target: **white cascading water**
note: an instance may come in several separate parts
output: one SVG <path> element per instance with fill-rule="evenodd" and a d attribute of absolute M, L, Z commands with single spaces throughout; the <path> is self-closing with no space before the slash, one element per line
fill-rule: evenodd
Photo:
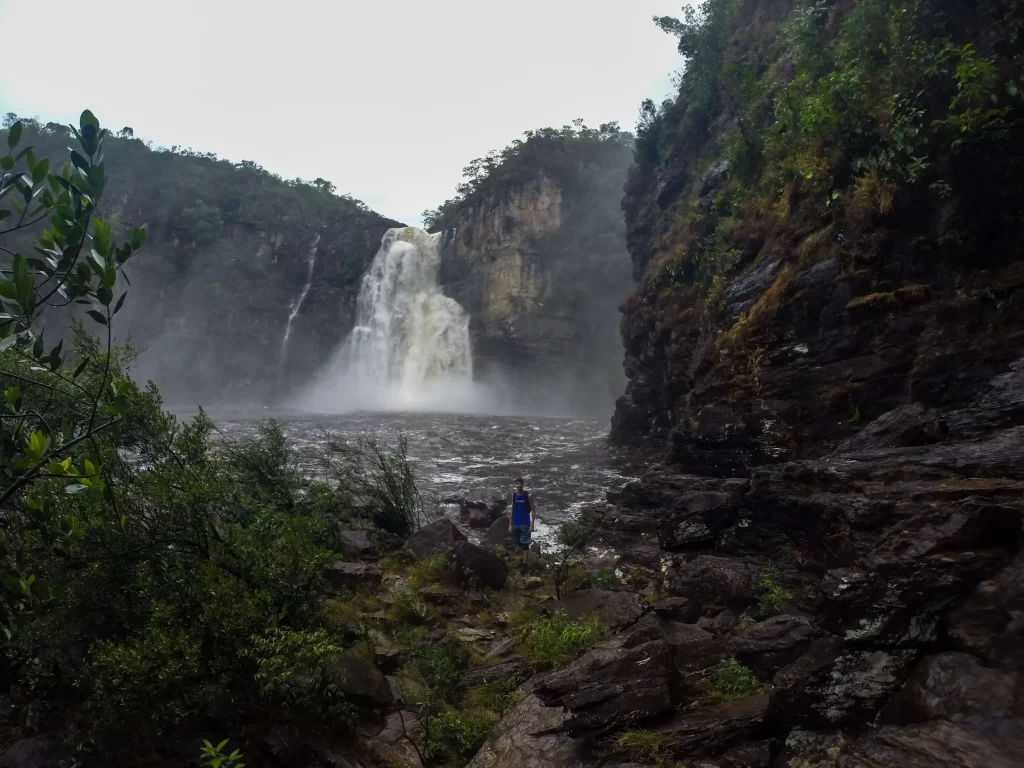
<path fill-rule="evenodd" d="M 419 228 L 410 227 L 387 230 L 369 271 L 363 277 L 357 301 L 356 325 L 339 352 L 330 375 L 313 390 L 305 405 L 325 411 L 344 409 L 416 410 L 463 410 L 475 396 L 468 315 L 454 299 L 444 296 L 438 283 L 440 264 L 440 234 L 432 235 Z"/>
<path fill-rule="evenodd" d="M 308 255 L 307 278 L 304 287 L 299 296 L 292 306 L 286 325 L 281 347 L 280 360 L 283 364 L 286 359 L 287 348 L 291 333 L 292 325 L 300 310 L 311 288 L 316 259 L 316 255 L 321 237 L 317 232 Z"/>

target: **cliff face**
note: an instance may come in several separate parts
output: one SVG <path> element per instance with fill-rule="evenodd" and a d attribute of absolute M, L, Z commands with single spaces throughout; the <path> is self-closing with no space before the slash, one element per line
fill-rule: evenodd
<path fill-rule="evenodd" d="M 1014 82 L 1022 72 L 1019 5 L 993 1 L 967 7 L 949 1 L 707 2 L 699 15 L 663 26 L 677 33 L 689 64 L 678 101 L 647 108 L 623 204 L 637 285 L 625 304 L 622 326 L 628 383 L 612 421 L 612 439 L 659 461 L 644 479 L 610 495 L 605 526 L 635 562 L 657 563 L 673 610 L 718 635 L 720 651 L 744 662 L 768 691 L 754 729 L 721 711 L 701 708 L 703 727 L 734 741 L 770 738 L 768 765 L 1012 765 L 1023 753 L 1019 679 L 1022 647 L 1021 535 L 1024 518 L 1024 255 L 1020 225 L 1023 106 Z M 720 755 L 721 745 L 679 750 L 677 757 Z M 806 621 L 814 637 L 794 643 L 789 629 Z M 969 68 L 993 78 L 973 95 Z M 993 691 L 975 700 L 966 691 Z"/>
<path fill-rule="evenodd" d="M 570 143 L 560 147 L 560 162 L 539 162 L 504 180 L 497 171 L 493 181 L 449 210 L 442 247 L 442 282 L 445 293 L 458 301 L 470 314 L 476 377 L 499 380 L 537 402 L 571 406 L 573 412 L 606 413 L 623 388 L 617 309 L 631 272 L 618 202 L 630 153 L 624 143 L 608 142 L 590 154 Z"/>
<path fill-rule="evenodd" d="M 360 277 L 369 265 L 387 228 L 401 225 L 377 215 L 357 201 L 307 183 L 286 182 L 248 161 L 237 165 L 188 151 L 154 151 L 137 138 L 109 137 L 105 152 L 109 178 L 102 214 L 121 229 L 144 225 L 150 231 L 145 250 L 129 267 L 128 297 L 116 324 L 117 338 L 144 348 L 134 375 L 155 380 L 168 403 L 214 405 L 275 402 L 315 374 L 345 337 L 352 325 Z M 66 127 L 28 123 L 25 142 L 34 145 L 37 156 L 66 157 Z M 284 340 L 289 318 L 302 297 L 285 346 Z"/>

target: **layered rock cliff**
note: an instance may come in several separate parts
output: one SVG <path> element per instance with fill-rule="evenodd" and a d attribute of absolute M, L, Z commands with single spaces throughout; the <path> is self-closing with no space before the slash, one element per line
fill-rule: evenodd
<path fill-rule="evenodd" d="M 671 755 L 719 765 L 922 766 L 1015 765 L 1024 753 L 1022 696 L 1021 547 L 1024 516 L 1024 251 L 1018 211 L 1022 201 L 1021 9 L 1016 3 L 802 2 L 710 2 L 684 21 L 661 20 L 689 62 L 678 100 L 646 108 L 624 202 L 636 286 L 625 304 L 622 326 L 628 383 L 612 423 L 612 439 L 653 459 L 648 476 L 609 497 L 604 525 L 629 562 L 663 574 L 664 612 L 713 634 L 680 644 L 664 625 L 650 637 L 677 648 L 673 669 L 686 680 L 695 662 L 705 676 L 723 656 L 747 666 L 766 691 L 714 707 L 672 689 L 677 713 L 648 720 L 671 737 Z M 562 697 L 573 719 L 588 706 Z M 710 644 L 713 661 L 687 659 Z"/>
<path fill-rule="evenodd" d="M 631 271 L 618 202 L 629 161 L 629 136 L 612 128 L 599 132 L 583 128 L 579 131 L 537 133 L 483 175 L 471 193 L 449 203 L 437 228 L 444 229 L 441 277 L 445 293 L 458 301 L 470 314 L 476 377 L 504 382 L 536 403 L 574 412 L 606 413 L 623 388 L 617 308 Z"/>

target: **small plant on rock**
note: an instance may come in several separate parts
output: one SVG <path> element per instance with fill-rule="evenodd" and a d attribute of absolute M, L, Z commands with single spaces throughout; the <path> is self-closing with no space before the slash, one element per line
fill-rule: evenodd
<path fill-rule="evenodd" d="M 245 768 L 245 763 L 241 761 L 243 756 L 237 748 L 229 754 L 224 754 L 223 750 L 228 743 L 228 739 L 214 746 L 210 741 L 204 739 L 200 754 L 201 764 L 204 768 Z"/>
<path fill-rule="evenodd" d="M 435 554 L 424 557 L 409 566 L 406 572 L 406 582 L 410 587 L 417 588 L 446 583 L 451 575 L 448 557 L 443 554 Z"/>
<path fill-rule="evenodd" d="M 537 668 L 548 668 L 568 663 L 579 657 L 596 641 L 600 626 L 597 617 L 592 617 L 584 621 L 574 621 L 567 618 L 563 611 L 549 617 L 533 617 L 520 630 L 520 649 L 525 659 Z"/>
<path fill-rule="evenodd" d="M 697 701 L 698 705 L 714 704 L 744 698 L 761 692 L 765 689 L 750 669 L 735 659 L 727 659 L 719 664 L 714 670 L 705 695 Z"/>
<path fill-rule="evenodd" d="M 630 730 L 620 733 L 616 738 L 615 743 L 616 751 L 625 755 L 635 762 L 644 762 L 656 760 L 662 757 L 670 745 L 670 738 L 668 734 L 650 730 Z"/>
<path fill-rule="evenodd" d="M 766 617 L 777 614 L 781 609 L 783 605 L 793 599 L 793 593 L 782 584 L 779 572 L 774 566 L 769 566 L 762 571 L 759 577 L 759 586 L 761 590 L 758 602 L 758 609 L 761 615 Z"/>
<path fill-rule="evenodd" d="M 464 697 L 464 704 L 467 709 L 478 709 L 489 710 L 502 715 L 518 702 L 522 696 L 520 686 L 525 676 L 519 674 L 515 674 L 507 677 L 474 687 L 468 690 Z"/>

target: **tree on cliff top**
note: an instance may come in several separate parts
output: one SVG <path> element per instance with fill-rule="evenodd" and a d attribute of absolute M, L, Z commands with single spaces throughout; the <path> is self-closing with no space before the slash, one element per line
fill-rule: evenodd
<path fill-rule="evenodd" d="M 472 204 L 502 188 L 507 188 L 534 179 L 539 175 L 545 175 L 564 185 L 571 184 L 581 165 L 597 165 L 615 164 L 613 150 L 632 149 L 633 134 L 621 130 L 616 122 L 603 124 L 596 129 L 588 128 L 580 118 L 560 129 L 548 128 L 526 131 L 524 140 L 517 139 L 501 151 L 493 150 L 484 157 L 475 159 L 463 169 L 464 182 L 458 186 L 456 196 L 446 201 L 437 208 L 426 210 L 422 213 L 424 225 L 429 231 L 440 231 L 452 225 L 456 211 Z"/>

